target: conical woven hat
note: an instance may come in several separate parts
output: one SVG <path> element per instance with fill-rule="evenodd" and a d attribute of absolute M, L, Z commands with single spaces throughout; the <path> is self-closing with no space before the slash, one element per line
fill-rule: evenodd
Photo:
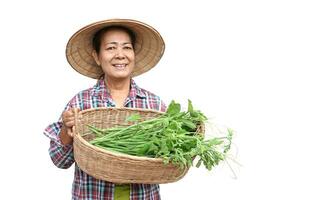
<path fill-rule="evenodd" d="M 125 19 L 110 19 L 112 20 L 107 20 L 96 22 L 86 26 L 75 33 L 69 40 L 67 44 L 66 50 L 66 54 L 67 60 L 72 67 L 78 72 L 86 76 L 97 79 L 103 74 L 103 72 L 100 66 L 98 66 L 92 56 L 93 47 L 92 42 L 94 36 L 96 32 L 105 27 L 117 25 L 126 27 L 133 31 L 136 37 L 135 50 L 135 58 L 136 62 L 133 71 L 132 76 L 136 76 L 148 71 L 152 68 L 158 63 L 162 56 L 164 52 L 165 46 L 164 42 L 161 36 L 155 29 L 148 25 L 144 23 L 135 20 Z"/>

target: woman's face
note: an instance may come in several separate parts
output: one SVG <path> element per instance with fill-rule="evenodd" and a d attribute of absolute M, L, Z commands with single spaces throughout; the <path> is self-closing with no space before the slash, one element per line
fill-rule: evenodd
<path fill-rule="evenodd" d="M 132 72 L 135 65 L 135 56 L 133 46 L 131 42 L 130 36 L 124 31 L 119 29 L 113 29 L 107 31 L 101 38 L 100 50 L 98 54 L 94 51 L 93 56 L 97 64 L 100 65 L 107 78 L 119 79 L 130 78 Z"/>

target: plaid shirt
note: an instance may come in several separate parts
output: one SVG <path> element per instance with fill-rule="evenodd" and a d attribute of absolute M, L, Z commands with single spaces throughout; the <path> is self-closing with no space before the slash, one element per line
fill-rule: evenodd
<path fill-rule="evenodd" d="M 115 184 L 113 183 L 96 179 L 82 171 L 76 164 L 75 169 L 72 193 L 72 199 L 77 200 L 113 200 Z M 115 105 L 108 90 L 105 85 L 104 80 L 100 79 L 94 87 L 81 91 L 71 99 L 65 108 L 65 110 L 72 108 L 80 108 L 81 110 L 100 107 L 114 107 Z M 50 138 L 50 144 L 49 153 L 52 160 L 55 165 L 60 168 L 67 169 L 74 163 L 73 150 L 73 145 L 62 145 L 60 141 L 59 135 L 62 125 L 61 117 L 59 121 L 51 124 L 45 129 L 44 134 Z M 152 109 L 162 111 L 166 109 L 165 105 L 159 97 L 145 90 L 138 87 L 132 79 L 131 81 L 131 86 L 129 94 L 124 105 L 126 107 L 137 108 Z M 159 185 L 155 184 L 130 184 L 130 200 L 160 200 Z"/>

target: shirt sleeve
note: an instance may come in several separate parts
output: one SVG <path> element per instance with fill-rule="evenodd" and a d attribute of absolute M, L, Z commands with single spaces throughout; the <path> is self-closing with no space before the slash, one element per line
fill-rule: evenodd
<path fill-rule="evenodd" d="M 64 145 L 61 143 L 59 135 L 63 124 L 61 117 L 60 117 L 58 121 L 51 124 L 46 127 L 44 131 L 44 135 L 46 135 L 50 140 L 49 154 L 54 165 L 60 168 L 65 169 L 69 168 L 74 162 L 73 151 L 73 146 L 72 144 L 66 145 Z M 73 98 L 66 106 L 64 110 L 68 110 L 71 108 L 76 107 L 75 98 Z"/>

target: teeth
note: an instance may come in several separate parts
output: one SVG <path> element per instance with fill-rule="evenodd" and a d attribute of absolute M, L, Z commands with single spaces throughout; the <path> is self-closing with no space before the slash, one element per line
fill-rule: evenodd
<path fill-rule="evenodd" d="M 117 65 L 113 65 L 116 67 L 125 67 L 125 64 L 115 64 Z"/>

